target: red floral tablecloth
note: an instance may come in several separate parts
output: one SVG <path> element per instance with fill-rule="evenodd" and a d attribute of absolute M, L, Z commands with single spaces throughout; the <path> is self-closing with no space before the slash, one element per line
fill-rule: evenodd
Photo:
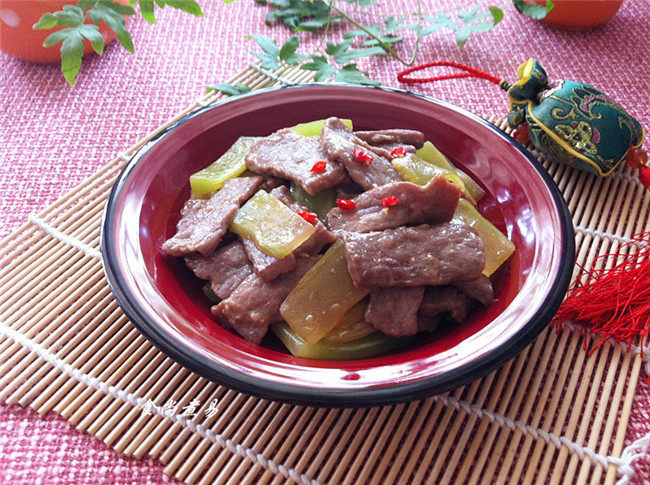
<path fill-rule="evenodd" d="M 200 0 L 206 18 L 196 18 L 165 8 L 155 26 L 138 19 L 129 21 L 137 49 L 134 57 L 115 44 L 108 47 L 102 59 L 94 55 L 85 61 L 75 90 L 68 87 L 56 66 L 35 65 L 0 54 L 0 236 L 4 236 L 27 220 L 27 216 L 47 206 L 103 164 L 198 97 L 210 83 L 223 82 L 251 61 L 249 34 L 262 33 L 283 39 L 291 34 L 282 27 L 268 28 L 263 21 L 268 9 L 249 0 L 226 4 L 219 0 Z M 605 25 L 586 32 L 568 32 L 546 26 L 516 13 L 512 6 L 506 8 L 506 17 L 492 32 L 471 38 L 463 50 L 457 47 L 450 33 L 434 34 L 423 43 L 418 60 L 450 60 L 464 62 L 489 71 L 502 78 L 513 79 L 517 65 L 531 57 L 537 58 L 551 76 L 590 82 L 621 102 L 646 128 L 650 127 L 650 56 L 647 49 L 650 44 L 650 2 L 646 0 L 627 0 L 618 15 Z M 124 483 L 165 481 L 161 466 L 153 462 L 122 457 L 91 436 L 81 435 L 57 415 L 40 416 L 28 409 L 0 404 L 0 481 L 93 482 Z M 506 114 L 506 96 L 488 82 L 457 80 L 415 89 L 449 101 L 478 113 Z M 625 445 L 650 431 L 650 391 L 647 385 L 639 384 Z M 397 63 L 373 58 L 360 64 L 386 85 L 400 86 L 396 79 Z M 637 461 L 635 483 L 650 483 L 650 459 Z M 385 10 L 400 14 L 414 9 L 415 1 L 382 2 Z M 438 10 L 440 2 L 425 1 L 425 10 Z"/>

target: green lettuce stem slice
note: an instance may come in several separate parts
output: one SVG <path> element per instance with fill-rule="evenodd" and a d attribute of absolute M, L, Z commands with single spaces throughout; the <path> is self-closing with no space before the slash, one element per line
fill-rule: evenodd
<path fill-rule="evenodd" d="M 483 242 L 485 254 L 485 267 L 483 272 L 487 277 L 494 273 L 515 251 L 515 247 L 513 243 L 491 223 L 481 215 L 473 205 L 466 200 L 461 199 L 454 216 L 454 220 L 462 222 L 475 229 L 477 233 Z"/>
<path fill-rule="evenodd" d="M 290 327 L 304 340 L 310 344 L 314 344 L 330 333 L 349 309 L 369 294 L 371 288 L 357 288 L 353 283 L 348 270 L 343 241 L 339 240 L 330 247 L 318 263 L 309 270 L 298 283 L 281 306 L 281 314 Z"/>
<path fill-rule="evenodd" d="M 312 344 L 306 342 L 285 322 L 276 322 L 271 327 L 273 331 L 292 354 L 297 357 L 328 360 L 350 360 L 368 358 L 381 354 L 395 347 L 401 343 L 401 339 L 391 338 L 380 332 L 376 332 L 360 338 L 339 344 L 330 344 L 323 341 Z"/>
<path fill-rule="evenodd" d="M 260 138 L 252 137 L 240 137 L 221 157 L 207 167 L 190 176 L 190 184 L 193 193 L 200 197 L 220 189 L 228 179 L 239 176 L 246 170 L 245 157 L 249 152 L 251 147 Z"/>
<path fill-rule="evenodd" d="M 327 119 L 322 119 L 320 120 L 316 120 L 311 122 L 303 123 L 293 126 L 292 129 L 298 133 L 304 136 L 315 136 L 320 135 L 322 129 Z M 348 119 L 342 119 L 343 123 L 345 123 L 352 131 L 353 127 L 352 121 Z"/>
<path fill-rule="evenodd" d="M 256 194 L 243 205 L 237 212 L 234 219 L 229 228 L 233 232 L 254 242 L 257 247 L 266 254 L 278 259 L 282 259 L 289 255 L 312 235 L 315 231 L 315 227 L 289 208 L 275 197 L 263 190 L 259 190 Z"/>

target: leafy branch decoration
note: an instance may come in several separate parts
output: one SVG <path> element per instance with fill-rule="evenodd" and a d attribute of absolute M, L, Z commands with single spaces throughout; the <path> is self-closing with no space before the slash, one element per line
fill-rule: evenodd
<path fill-rule="evenodd" d="M 301 69 L 315 72 L 315 81 L 334 81 L 372 85 L 381 84 L 358 67 L 358 61 L 365 57 L 384 56 L 393 59 L 406 66 L 414 65 L 421 41 L 430 35 L 443 29 L 451 32 L 460 47 L 464 46 L 472 34 L 489 33 L 504 17 L 503 5 L 484 7 L 476 4 L 476 0 L 445 11 L 427 12 L 422 10 L 422 2 L 418 0 L 416 10 L 406 15 L 382 14 L 379 23 L 363 24 L 355 18 L 355 14 L 364 12 L 367 7 L 379 6 L 374 0 L 254 0 L 259 4 L 269 6 L 269 11 L 265 19 L 268 25 L 281 24 L 295 33 L 281 46 L 272 38 L 262 35 L 249 36 L 262 51 L 250 51 L 260 62 L 260 67 L 274 71 L 282 65 L 297 66 Z M 516 10 L 536 19 L 543 18 L 555 5 L 549 0 L 545 6 L 527 3 L 523 0 L 512 0 Z M 304 31 L 321 33 L 321 37 L 316 48 L 308 54 L 297 53 L 301 40 L 298 34 Z M 403 34 L 409 31 L 416 33 L 414 48 L 408 56 L 402 56 L 395 47 L 404 41 Z M 228 84 L 220 84 L 207 88 L 231 95 L 244 94 L 246 86 L 235 87 Z M 331 27 L 337 23 L 345 28 L 343 39 L 338 42 L 331 41 Z"/>
<path fill-rule="evenodd" d="M 203 13 L 198 3 L 194 0 L 130 0 L 128 4 L 118 2 L 114 0 L 78 0 L 76 5 L 64 5 L 61 11 L 45 13 L 33 27 L 35 29 L 51 29 L 57 27 L 65 28 L 55 31 L 46 38 L 43 45 L 49 47 L 61 43 L 61 69 L 66 80 L 71 86 L 75 85 L 76 79 L 82 64 L 82 59 L 85 46 L 85 39 L 89 41 L 93 49 L 97 54 L 102 55 L 104 48 L 104 39 L 99 30 L 99 26 L 101 22 L 114 32 L 119 43 L 130 53 L 134 53 L 134 45 L 130 34 L 125 24 L 125 16 L 131 16 L 136 15 L 136 11 L 133 7 L 137 4 L 143 18 L 152 24 L 156 23 L 155 12 L 156 8 L 170 7 L 202 18 Z"/>

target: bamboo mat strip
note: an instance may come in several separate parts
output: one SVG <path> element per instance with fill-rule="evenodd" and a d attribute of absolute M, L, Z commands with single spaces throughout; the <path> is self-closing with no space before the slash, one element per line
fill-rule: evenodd
<path fill-rule="evenodd" d="M 120 452 L 139 457 L 150 455 L 166 464 L 165 472 L 189 483 L 279 483 L 289 480 L 304 483 L 368 483 L 399 482 L 483 483 L 512 481 L 566 483 L 613 483 L 617 478 L 625 482 L 633 473 L 632 463 L 642 444 L 623 450 L 623 442 L 640 370 L 649 352 L 642 357 L 643 341 L 632 347 L 630 354 L 619 344 L 608 342 L 591 354 L 584 351 L 600 341 L 569 322 L 560 333 L 548 328 L 529 348 L 495 372 L 449 394 L 400 405 L 355 410 L 318 409 L 276 403 L 237 393 L 194 375 L 165 356 L 139 334 L 112 299 L 99 264 L 99 235 L 103 206 L 118 173 L 134 153 L 161 130 L 187 114 L 224 96 L 210 92 L 127 150 L 0 243 L 0 374 L 0 399 L 32 406 L 39 414 L 54 410 L 82 430 L 92 433 Z M 567 200 L 576 227 L 577 263 L 604 267 L 614 263 L 611 257 L 595 259 L 632 241 L 631 235 L 650 229 L 650 197 L 625 167 L 608 179 L 597 179 L 535 154 L 555 180 Z M 254 88 L 310 81 L 313 74 L 285 66 L 273 73 L 253 64 L 232 79 Z M 487 120 L 509 133 L 504 121 L 493 116 Z"/>

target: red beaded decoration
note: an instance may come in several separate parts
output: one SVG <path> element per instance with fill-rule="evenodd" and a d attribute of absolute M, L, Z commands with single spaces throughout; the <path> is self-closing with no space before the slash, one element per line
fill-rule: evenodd
<path fill-rule="evenodd" d="M 520 124 L 517 128 L 513 133 L 514 138 L 518 141 L 523 144 L 527 144 L 530 140 L 529 127 L 525 124 Z"/>
<path fill-rule="evenodd" d="M 640 181 L 645 187 L 650 189 L 650 166 L 647 166 L 648 159 L 648 155 L 642 148 L 631 148 L 626 155 L 626 162 L 631 168 L 639 170 L 638 175 Z"/>
<path fill-rule="evenodd" d="M 633 148 L 628 151 L 626 158 L 626 162 L 631 168 L 638 169 L 647 164 L 648 159 L 648 155 L 645 151 L 640 148 Z"/>

